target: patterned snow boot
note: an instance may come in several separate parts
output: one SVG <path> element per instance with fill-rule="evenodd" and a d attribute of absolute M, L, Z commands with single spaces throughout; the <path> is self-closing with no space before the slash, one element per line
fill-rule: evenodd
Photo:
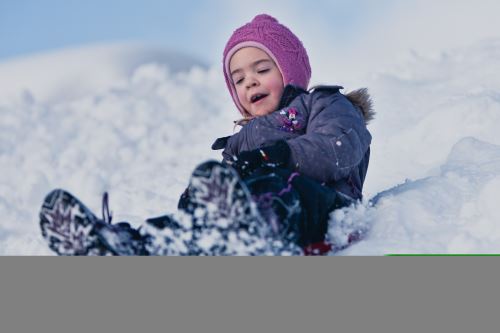
<path fill-rule="evenodd" d="M 59 255 L 146 255 L 141 235 L 126 222 L 111 224 L 112 217 L 109 213 L 107 192 L 103 197 L 103 218 L 99 219 L 78 199 L 64 190 L 57 189 L 47 195 L 43 203 L 40 214 L 40 224 L 42 235 L 51 249 Z"/>
<path fill-rule="evenodd" d="M 188 187 L 180 199 L 178 207 L 181 211 L 191 217 L 191 238 L 189 242 L 190 255 L 257 255 L 272 254 L 272 239 L 272 233 L 269 226 L 260 214 L 247 187 L 233 168 L 227 165 L 214 161 L 209 161 L 200 165 L 194 170 Z"/>

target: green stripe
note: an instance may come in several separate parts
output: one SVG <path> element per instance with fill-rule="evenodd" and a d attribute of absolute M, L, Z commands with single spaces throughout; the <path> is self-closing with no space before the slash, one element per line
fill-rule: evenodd
<path fill-rule="evenodd" d="M 384 256 L 403 257 L 499 257 L 500 255 L 500 254 L 387 254 Z"/>

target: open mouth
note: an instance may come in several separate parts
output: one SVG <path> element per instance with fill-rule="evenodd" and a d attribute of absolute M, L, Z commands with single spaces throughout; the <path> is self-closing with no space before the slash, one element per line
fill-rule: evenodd
<path fill-rule="evenodd" d="M 250 100 L 252 102 L 250 103 L 255 103 L 259 101 L 268 96 L 267 94 L 257 94 L 253 96 L 252 96 Z"/>

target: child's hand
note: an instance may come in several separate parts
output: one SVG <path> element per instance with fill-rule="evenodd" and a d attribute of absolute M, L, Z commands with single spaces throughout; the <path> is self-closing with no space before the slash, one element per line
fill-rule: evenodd
<path fill-rule="evenodd" d="M 288 163 L 290 155 L 290 149 L 288 145 L 285 141 L 279 141 L 274 145 L 255 150 L 242 152 L 237 156 L 233 157 L 234 161 L 232 165 L 243 179 L 249 176 L 256 170 L 262 167 L 275 167 L 286 166 Z"/>
<path fill-rule="evenodd" d="M 261 166 L 262 162 L 262 156 L 259 150 L 254 150 L 252 151 L 247 151 L 243 152 L 237 156 L 234 156 L 232 166 L 237 171 L 241 178 L 245 178 L 252 174 L 253 172 Z"/>

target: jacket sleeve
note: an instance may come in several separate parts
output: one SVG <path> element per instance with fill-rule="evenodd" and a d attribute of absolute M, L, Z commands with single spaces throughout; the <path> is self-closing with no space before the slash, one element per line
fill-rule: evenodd
<path fill-rule="evenodd" d="M 311 97 L 311 117 L 305 134 L 287 141 L 291 150 L 290 166 L 305 175 L 322 182 L 328 182 L 337 181 L 348 176 L 353 169 L 357 167 L 365 155 L 371 142 L 371 136 L 366 127 L 364 119 L 360 111 L 342 94 L 338 93 L 332 96 L 320 98 L 316 97 Z"/>
<path fill-rule="evenodd" d="M 238 134 L 240 133 L 236 133 L 231 136 L 227 141 L 226 145 L 222 153 L 223 158 L 223 162 L 227 162 L 231 163 L 232 162 L 232 158 L 238 154 L 238 138 L 239 140 Z"/>
<path fill-rule="evenodd" d="M 306 129 L 309 113 L 307 109 L 304 105 L 304 99 L 300 98 L 296 105 L 279 110 L 265 116 L 259 117 L 252 120 L 247 124 L 241 128 L 239 132 L 232 135 L 228 140 L 225 148 L 222 154 L 225 161 L 229 160 L 234 156 L 239 154 L 245 151 L 249 151 L 272 145 L 279 141 L 284 140 L 286 141 L 300 136 L 306 133 Z"/>

